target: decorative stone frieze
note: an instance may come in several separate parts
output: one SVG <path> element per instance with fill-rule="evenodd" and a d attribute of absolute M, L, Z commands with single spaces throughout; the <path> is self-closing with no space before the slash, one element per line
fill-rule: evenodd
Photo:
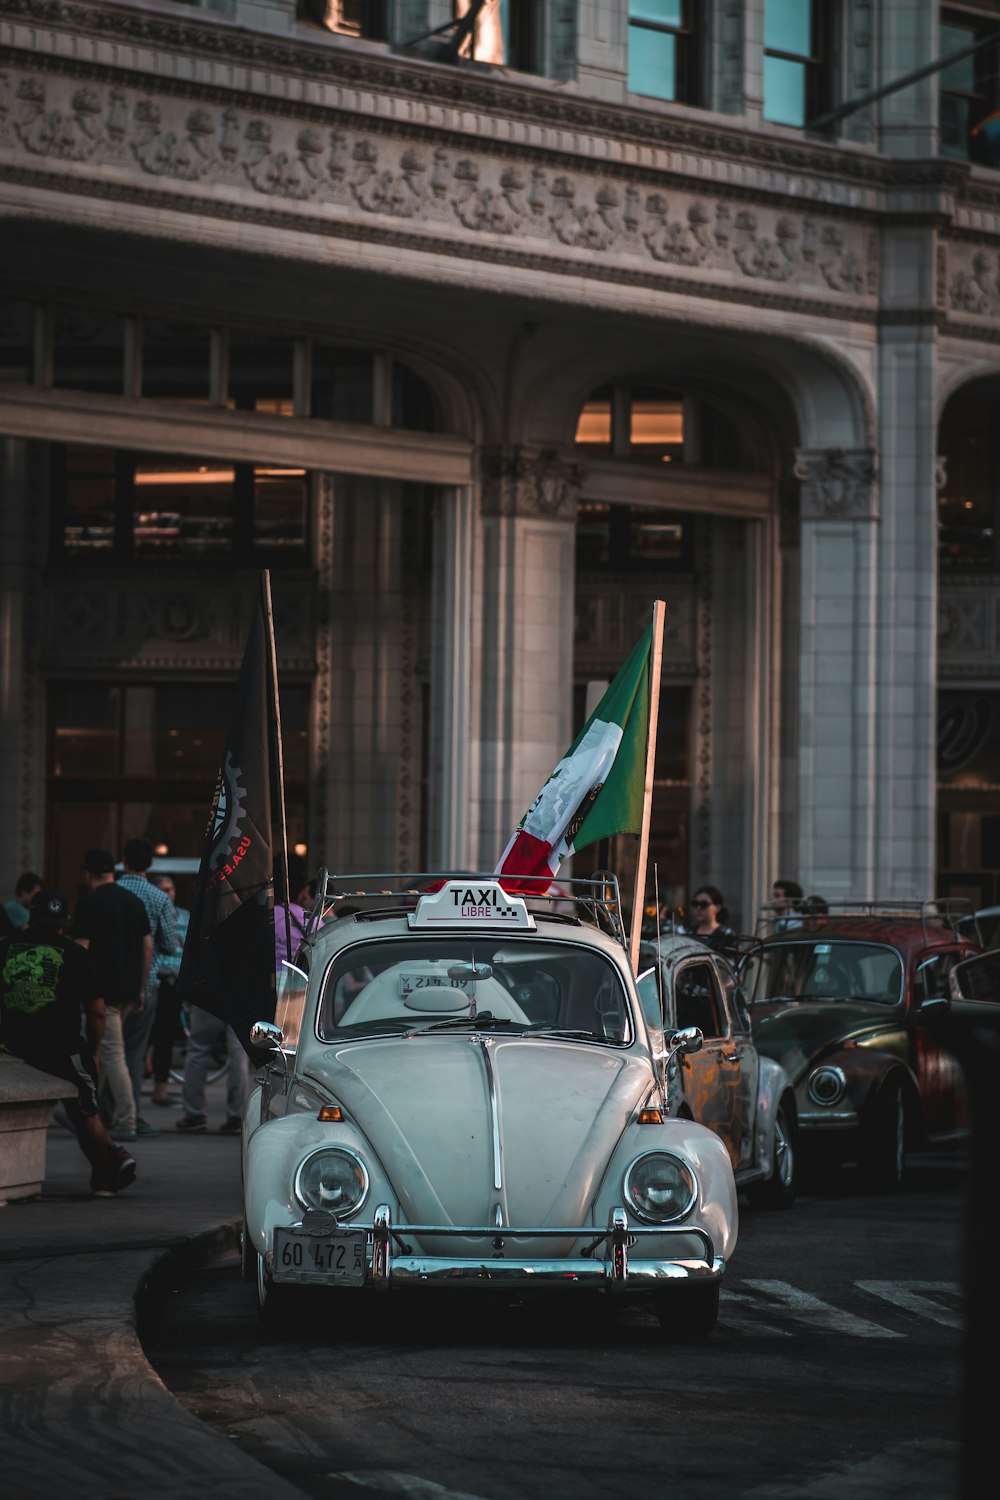
<path fill-rule="evenodd" d="M 84 578 L 51 576 L 48 591 L 48 605 L 40 629 L 39 655 L 44 671 L 188 670 L 238 672 L 245 646 L 246 627 L 259 586 L 259 575 L 235 582 L 231 574 L 198 576 L 187 573 L 171 577 L 169 567 L 139 581 L 136 574 Z M 272 574 L 272 602 L 277 652 L 282 669 L 312 674 L 316 664 L 314 645 L 315 584 L 312 573 Z"/>
<path fill-rule="evenodd" d="M 1000 657 L 1000 576 L 978 575 L 972 578 L 957 580 L 943 576 L 939 584 L 937 640 L 939 674 L 942 679 L 957 682 L 967 679 L 982 680 L 995 678 L 997 661 Z"/>
<path fill-rule="evenodd" d="M 982 246 L 951 243 L 944 247 L 944 263 L 942 279 L 948 311 L 994 320 L 1000 312 L 1000 251 Z"/>
<path fill-rule="evenodd" d="M 145 195 L 144 180 L 177 186 L 177 211 L 202 213 L 206 224 L 239 208 L 242 217 L 273 224 L 275 203 L 309 216 L 318 233 L 350 233 L 360 218 L 409 227 L 412 247 L 463 254 L 468 241 L 504 242 L 539 264 L 539 255 L 578 276 L 582 260 L 601 265 L 601 274 L 623 280 L 644 268 L 719 289 L 727 283 L 756 299 L 751 287 L 768 284 L 835 317 L 846 313 L 838 298 L 876 305 L 878 256 L 875 231 L 856 218 L 837 220 L 806 208 L 783 212 L 773 203 L 748 204 L 720 193 L 661 189 L 662 175 L 631 168 L 588 170 L 585 161 L 573 169 L 511 149 L 476 150 L 450 136 L 418 141 L 380 120 L 369 129 L 352 129 L 333 111 L 294 115 L 185 97 L 177 90 L 130 89 L 60 73 L 0 73 L 0 171 L 37 173 L 39 168 L 72 167 L 64 179 L 40 173 L 45 186 L 130 200 Z"/>
<path fill-rule="evenodd" d="M 814 450 L 801 449 L 797 451 L 794 473 L 801 483 L 800 512 L 803 521 L 836 519 L 873 521 L 878 519 L 878 469 L 876 452 L 869 449 L 847 450 L 840 447 Z"/>
<path fill-rule="evenodd" d="M 481 481 L 481 512 L 485 515 L 521 516 L 574 521 L 582 473 L 580 466 L 564 459 L 553 449 L 531 450 L 518 446 L 492 445 L 481 448 L 479 455 L 479 469 Z"/>
<path fill-rule="evenodd" d="M 661 597 L 665 603 L 663 646 L 664 670 L 692 676 L 696 670 L 696 593 L 693 578 L 655 575 L 647 588 L 637 574 L 601 573 L 578 573 L 575 594 L 576 619 L 574 653 L 578 677 L 595 678 L 612 677 L 649 621 L 654 600 Z"/>

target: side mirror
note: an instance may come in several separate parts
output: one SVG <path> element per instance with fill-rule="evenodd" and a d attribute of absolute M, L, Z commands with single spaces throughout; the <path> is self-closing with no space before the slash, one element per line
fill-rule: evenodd
<path fill-rule="evenodd" d="M 704 1042 L 704 1036 L 701 1028 L 692 1026 L 680 1029 L 668 1037 L 668 1046 L 670 1051 L 681 1054 L 693 1053 L 701 1050 Z"/>
<path fill-rule="evenodd" d="M 922 1000 L 918 1008 L 920 1015 L 935 1014 L 948 1011 L 951 1006 L 951 998 L 947 995 L 937 997 L 929 997 Z"/>
<path fill-rule="evenodd" d="M 253 1024 L 250 1030 L 250 1041 L 253 1046 L 263 1051 L 276 1051 L 280 1050 L 283 1039 L 282 1029 L 272 1022 L 260 1021 Z"/>

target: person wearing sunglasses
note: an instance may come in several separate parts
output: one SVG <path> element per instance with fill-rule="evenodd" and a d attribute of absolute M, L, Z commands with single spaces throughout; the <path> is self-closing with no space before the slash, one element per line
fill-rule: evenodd
<path fill-rule="evenodd" d="M 691 901 L 691 922 L 688 929 L 690 934 L 711 947 L 721 947 L 735 937 L 734 929 L 727 924 L 728 914 L 721 891 L 713 885 L 701 885 L 695 891 Z"/>

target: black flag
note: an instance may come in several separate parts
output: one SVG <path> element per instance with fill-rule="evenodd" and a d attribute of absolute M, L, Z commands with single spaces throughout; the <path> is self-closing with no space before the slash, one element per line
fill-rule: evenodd
<path fill-rule="evenodd" d="M 276 722 L 270 644 L 270 623 L 262 591 L 250 630 L 192 901 L 190 918 L 178 979 L 178 991 L 186 1003 L 197 1005 L 231 1025 L 249 1055 L 256 1057 L 248 1036 L 255 1021 L 273 1020 L 275 1009 L 274 866 L 272 843 L 272 784 L 271 725 Z"/>

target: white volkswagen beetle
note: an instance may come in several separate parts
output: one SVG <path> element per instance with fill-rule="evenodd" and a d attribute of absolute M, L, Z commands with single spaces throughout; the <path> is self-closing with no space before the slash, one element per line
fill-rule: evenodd
<path fill-rule="evenodd" d="M 717 1322 L 720 1282 L 738 1239 L 737 1195 L 730 1156 L 718 1135 L 699 1123 L 668 1116 L 665 1083 L 671 1053 L 646 1025 L 617 920 L 617 886 L 560 881 L 560 898 L 509 895 L 494 877 L 352 877 L 337 882 L 323 875 L 307 938 L 280 996 L 276 1024 L 261 1023 L 252 1030 L 256 1046 L 272 1050 L 245 1107 L 243 1273 L 256 1281 L 261 1319 L 269 1324 L 301 1287 L 519 1292 L 594 1288 L 648 1300 L 668 1338 L 703 1339 Z M 357 905 L 353 915 L 327 919 L 343 900 Z M 701 1035 L 689 1030 L 679 1045 L 697 1048 Z"/>

